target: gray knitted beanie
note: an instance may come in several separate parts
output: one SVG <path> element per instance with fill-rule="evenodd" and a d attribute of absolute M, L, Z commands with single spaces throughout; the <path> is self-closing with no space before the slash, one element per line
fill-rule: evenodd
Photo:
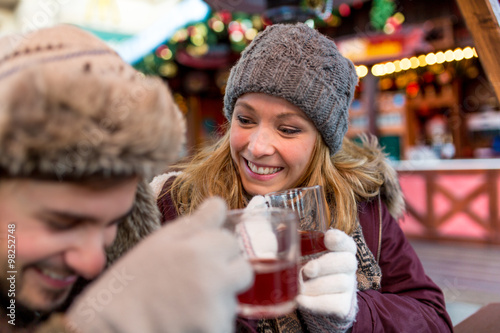
<path fill-rule="evenodd" d="M 300 108 L 312 121 L 328 146 L 332 156 L 339 150 L 348 127 L 348 109 L 353 98 L 355 87 L 359 81 L 353 63 L 341 55 L 333 41 L 305 24 L 299 23 L 294 25 L 276 24 L 268 27 L 256 37 L 248 47 L 243 51 L 239 60 L 232 69 L 227 83 L 224 101 L 224 112 L 226 117 L 230 122 L 236 101 L 244 93 L 259 92 L 283 98 Z"/>

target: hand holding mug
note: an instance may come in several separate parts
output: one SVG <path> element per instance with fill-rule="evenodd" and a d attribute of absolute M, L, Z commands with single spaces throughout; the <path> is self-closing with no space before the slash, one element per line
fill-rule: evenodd
<path fill-rule="evenodd" d="M 318 258 L 309 261 L 301 270 L 301 279 L 300 292 L 297 299 L 300 308 L 309 313 L 331 316 L 335 318 L 335 323 L 350 326 L 354 320 L 357 312 L 357 284 L 356 275 L 357 265 L 356 252 L 357 248 L 354 239 L 338 229 L 329 229 L 325 235 L 325 244 L 329 252 Z"/>
<path fill-rule="evenodd" d="M 269 208 L 247 209 L 233 210 L 228 212 L 225 227 L 235 234 L 239 241 L 241 250 L 251 264 L 254 271 L 255 280 L 253 286 L 238 295 L 239 305 L 239 315 L 248 318 L 268 318 L 281 316 L 293 311 L 296 306 L 295 298 L 298 292 L 298 257 L 297 216 L 293 211 L 285 209 Z"/>
<path fill-rule="evenodd" d="M 326 202 L 323 188 L 319 185 L 309 187 L 297 188 L 269 193 L 265 195 L 266 201 L 270 207 L 278 207 L 291 209 L 296 212 L 299 218 L 299 231 L 301 247 L 301 262 L 304 263 L 311 259 L 316 258 L 328 251 L 324 244 L 324 233 L 328 230 L 329 224 L 326 209 Z"/>

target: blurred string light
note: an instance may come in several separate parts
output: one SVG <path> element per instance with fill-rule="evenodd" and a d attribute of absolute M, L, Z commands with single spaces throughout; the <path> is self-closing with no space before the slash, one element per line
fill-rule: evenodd
<path fill-rule="evenodd" d="M 366 66 L 362 65 L 358 66 L 356 66 L 357 75 L 360 77 L 365 77 L 368 73 L 368 68 Z"/>
<path fill-rule="evenodd" d="M 164 61 L 174 61 L 176 50 L 180 47 L 186 50 L 191 56 L 200 57 L 209 52 L 210 48 L 223 40 L 228 41 L 232 51 L 240 52 L 255 38 L 258 33 L 271 23 L 267 21 L 265 16 L 231 12 L 226 10 L 221 11 L 212 12 L 205 20 L 177 30 L 170 40 L 159 46 L 154 52 L 157 57 Z M 333 0 L 301 0 L 301 6 L 305 6 L 316 14 L 315 18 L 308 19 L 305 23 L 314 29 L 322 21 L 330 26 L 337 27 L 342 23 L 342 18 L 351 15 L 351 9 L 358 9 L 363 6 L 363 2 L 356 2 L 350 5 L 341 1 L 335 9 Z M 381 23 L 391 27 L 390 31 L 396 31 L 404 21 L 403 13 L 394 13 L 394 5 L 393 0 L 374 0 L 371 13 L 381 19 Z"/>
<path fill-rule="evenodd" d="M 423 54 L 418 56 L 411 57 L 384 63 L 379 63 L 372 66 L 371 73 L 375 76 L 382 76 L 417 68 L 447 62 L 460 61 L 466 59 L 470 59 L 474 57 L 478 57 L 476 50 L 472 47 L 466 47 L 462 49 L 458 48 L 453 50 L 441 51 L 434 53 Z M 355 66 L 360 79 L 368 74 L 368 68 L 364 65 Z"/>
<path fill-rule="evenodd" d="M 316 11 L 316 18 L 312 21 L 319 21 L 319 23 L 315 25 L 325 24 L 331 27 L 339 27 L 342 23 L 342 19 L 351 16 L 353 10 L 359 9 L 364 5 L 364 1 L 355 1 L 351 3 L 342 1 L 320 0 L 306 0 L 307 6 L 308 6 Z M 400 12 L 396 12 L 395 0 L 374 0 L 371 2 L 370 17 L 370 24 L 376 29 L 374 30 L 382 31 L 387 34 L 392 34 L 401 30 L 406 17 Z M 334 3 L 338 5 L 337 7 L 333 7 Z"/>
<path fill-rule="evenodd" d="M 405 20 L 405 18 L 403 14 L 399 12 L 397 12 L 386 20 L 385 24 L 383 28 L 384 33 L 388 34 L 392 34 L 401 30 L 402 29 L 402 25 Z"/>
<path fill-rule="evenodd" d="M 178 69 L 176 64 L 172 62 L 168 62 L 168 63 L 163 64 L 159 67 L 159 71 L 160 75 L 167 77 L 172 77 L 176 75 Z"/>
<path fill-rule="evenodd" d="M 222 32 L 225 28 L 225 26 L 223 22 L 222 21 L 215 18 L 212 18 L 210 21 L 210 25 L 213 30 L 218 33 Z"/>
<path fill-rule="evenodd" d="M 316 15 L 323 20 L 327 19 L 332 16 L 333 4 L 333 0 L 326 0 L 325 4 L 324 5 L 324 9 L 317 8 L 316 11 Z"/>
<path fill-rule="evenodd" d="M 256 36 L 258 32 L 256 29 L 252 28 L 251 28 L 247 30 L 246 30 L 244 35 L 247 40 L 253 40 Z"/>
<path fill-rule="evenodd" d="M 168 60 L 172 59 L 173 53 L 169 47 L 165 45 L 161 45 L 163 46 L 158 47 L 156 51 L 156 55 L 160 58 L 164 60 Z"/>
<path fill-rule="evenodd" d="M 372 7 L 370 11 L 370 22 L 373 27 L 378 30 L 384 30 L 390 17 L 394 14 L 396 7 L 393 0 L 372 0 Z"/>
<path fill-rule="evenodd" d="M 175 55 L 178 50 L 183 50 L 192 57 L 202 57 L 209 53 L 212 48 L 219 50 L 221 46 L 225 47 L 229 44 L 230 48 L 236 52 L 241 52 L 256 36 L 265 27 L 265 23 L 260 15 L 240 13 L 232 13 L 228 11 L 211 12 L 205 20 L 180 28 L 173 33 L 171 38 L 159 46 L 150 54 L 144 57 L 141 63 L 136 66 L 142 71 L 151 74 L 159 74 L 167 78 L 171 78 L 177 75 L 177 66 L 175 63 Z"/>
<path fill-rule="evenodd" d="M 139 65 L 139 69 L 150 74 L 158 73 L 169 78 L 175 76 L 177 71 L 172 70 L 173 66 L 166 64 L 175 62 L 175 55 L 178 50 L 183 50 L 193 57 L 202 57 L 214 49 L 227 45 L 235 52 L 241 52 L 267 25 L 272 24 L 263 14 L 247 14 L 224 10 L 212 12 L 206 16 L 204 20 L 176 30 L 170 39 L 157 47 L 152 53 L 154 57 L 143 58 L 143 62 Z M 316 17 L 308 19 L 305 23 L 312 28 L 326 24 L 332 27 L 340 26 L 343 18 L 352 15 L 352 10 L 357 10 L 364 6 L 364 1 L 356 1 L 351 4 L 329 0 L 301 0 L 301 5 L 307 5 L 309 9 L 316 13 Z M 374 0 L 372 3 L 371 14 L 380 19 L 380 29 L 387 33 L 391 33 L 400 29 L 405 19 L 403 14 L 395 11 L 394 0 Z M 417 59 L 408 59 L 409 62 L 405 61 L 395 62 L 391 65 L 387 65 L 384 71 L 379 70 L 380 76 L 389 71 L 397 72 L 417 67 L 423 63 Z M 359 77 L 367 75 L 369 69 L 365 67 L 360 70 Z M 454 59 L 460 55 L 453 53 Z M 446 58 L 446 52 L 441 55 Z M 339 6 L 334 8 L 334 3 Z"/>
<path fill-rule="evenodd" d="M 347 4 L 343 3 L 339 5 L 338 9 L 340 16 L 344 17 L 348 17 L 351 13 L 351 9 L 350 8 Z"/>
<path fill-rule="evenodd" d="M 240 52 L 254 39 L 260 30 L 262 30 L 264 25 L 262 21 L 259 16 L 255 15 L 249 16 L 240 16 L 232 16 L 230 21 L 227 25 L 227 29 L 229 40 L 231 44 L 232 51 Z"/>

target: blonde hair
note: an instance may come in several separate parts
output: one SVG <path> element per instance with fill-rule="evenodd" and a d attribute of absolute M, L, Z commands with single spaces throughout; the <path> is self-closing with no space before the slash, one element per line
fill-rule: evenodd
<path fill-rule="evenodd" d="M 358 202 L 368 200 L 378 195 L 384 180 L 383 165 L 385 161 L 385 156 L 382 152 L 375 137 L 361 136 L 361 146 L 344 137 L 342 149 L 332 157 L 319 132 L 316 143 L 306 171 L 293 187 L 322 185 L 328 202 L 327 213 L 333 227 L 337 228 L 349 234 L 353 232 L 357 225 L 357 218 Z M 171 196 L 180 214 L 188 214 L 198 207 L 205 198 L 212 196 L 219 196 L 225 199 L 230 209 L 244 208 L 248 202 L 237 170 L 231 156 L 230 149 L 229 130 L 217 143 L 200 151 L 189 161 L 175 165 L 175 168 L 184 171 L 174 181 L 170 190 Z"/>

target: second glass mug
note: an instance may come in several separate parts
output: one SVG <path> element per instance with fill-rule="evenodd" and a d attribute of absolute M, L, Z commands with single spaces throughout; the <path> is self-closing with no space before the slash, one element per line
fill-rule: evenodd
<path fill-rule="evenodd" d="M 296 306 L 295 298 L 298 292 L 298 282 L 299 246 L 297 234 L 298 218 L 296 213 L 287 209 L 275 208 L 248 210 L 242 209 L 229 211 L 224 227 L 236 235 L 243 253 L 249 260 L 253 268 L 255 276 L 253 285 L 247 290 L 238 296 L 239 316 L 253 319 L 266 318 L 272 318 L 284 315 L 293 311 Z"/>
<path fill-rule="evenodd" d="M 301 251 L 301 263 L 303 264 L 309 260 L 320 256 L 328 251 L 324 244 L 324 233 L 329 229 L 329 224 L 326 209 L 326 201 L 324 191 L 321 185 L 315 185 L 317 186 L 296 188 L 268 193 L 264 196 L 267 203 L 270 207 L 285 208 L 291 209 L 296 212 L 299 218 L 299 231 Z"/>

